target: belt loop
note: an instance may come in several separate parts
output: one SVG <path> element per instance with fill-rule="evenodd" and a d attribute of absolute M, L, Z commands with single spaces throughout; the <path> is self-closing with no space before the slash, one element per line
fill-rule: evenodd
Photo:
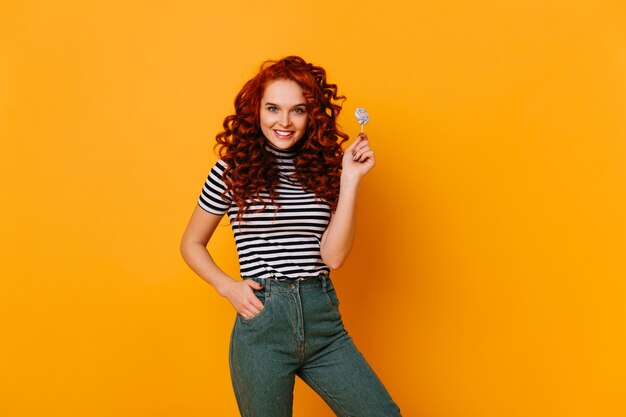
<path fill-rule="evenodd" d="M 271 289 L 272 283 L 272 279 L 266 279 L 264 280 L 265 294 L 267 300 L 270 296 Z"/>
<path fill-rule="evenodd" d="M 325 275 L 321 275 L 322 287 L 323 292 L 326 293 L 327 291 L 327 282 L 326 277 L 328 277 L 324 274 Z"/>

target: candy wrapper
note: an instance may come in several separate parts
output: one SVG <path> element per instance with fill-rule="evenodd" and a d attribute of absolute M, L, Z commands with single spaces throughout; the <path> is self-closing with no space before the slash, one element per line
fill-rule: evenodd
<path fill-rule="evenodd" d="M 370 117 L 369 116 L 368 112 L 364 109 L 359 107 L 355 111 L 355 116 L 357 120 L 357 121 L 361 127 L 361 132 L 365 131 L 364 130 L 364 125 L 369 122 Z"/>

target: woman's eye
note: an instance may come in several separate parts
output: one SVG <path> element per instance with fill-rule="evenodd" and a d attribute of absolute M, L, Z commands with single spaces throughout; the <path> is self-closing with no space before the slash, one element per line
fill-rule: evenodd
<path fill-rule="evenodd" d="M 301 108 L 298 108 L 294 109 L 294 112 L 298 114 L 300 114 L 305 113 L 305 109 Z"/>
<path fill-rule="evenodd" d="M 269 106 L 271 107 L 267 107 L 267 109 L 268 111 L 273 112 L 277 111 L 277 107 L 273 106 Z"/>

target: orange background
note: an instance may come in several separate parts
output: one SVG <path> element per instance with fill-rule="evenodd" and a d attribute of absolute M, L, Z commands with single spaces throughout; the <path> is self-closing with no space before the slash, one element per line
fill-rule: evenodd
<path fill-rule="evenodd" d="M 366 126 L 379 162 L 360 188 L 357 243 L 347 264 L 333 275 L 347 329 L 407 416 L 454 417 L 616 417 L 626 415 L 626 5 L 617 1 L 383 1 L 323 1 L 300 3 L 171 1 L 143 2 L 4 1 L 0 3 L 0 277 L 0 414 L 9 417 L 237 416 L 228 369 L 228 341 L 235 316 L 232 307 L 184 264 L 178 250 L 180 238 L 215 155 L 211 146 L 238 90 L 264 60 L 295 53 L 323 67 L 348 97 L 341 122 L 352 138 L 359 129 L 351 114 L 356 106 L 368 108 L 373 120 Z M 230 229 L 225 220 L 209 246 L 219 265 L 235 277 L 239 271 Z M 329 408 L 305 384 L 297 381 L 295 416 L 333 416 Z"/>

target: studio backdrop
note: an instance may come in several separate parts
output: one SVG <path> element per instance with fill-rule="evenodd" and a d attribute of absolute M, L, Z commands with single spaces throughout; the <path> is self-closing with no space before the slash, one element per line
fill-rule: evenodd
<path fill-rule="evenodd" d="M 179 242 L 210 168 L 218 158 L 212 147 L 224 117 L 233 112 L 233 97 L 264 61 L 294 54 L 327 69 L 329 78 L 347 98 L 339 122 L 353 140 L 359 129 L 353 115 L 355 107 L 365 107 L 372 117 L 367 129 L 378 163 L 360 185 L 356 243 L 347 264 L 332 273 L 346 328 L 407 417 L 616 417 L 626 415 L 626 40 L 626 7 L 619 1 L 516 0 L 263 2 L 259 1 L 9 1 L 0 1 L 0 415 L 8 417 L 228 417 L 238 415 L 228 369 L 228 343 L 236 311 L 181 260 Z M 208 247 L 219 266 L 234 277 L 239 275 L 231 228 L 225 219 Z M 330 410 L 308 386 L 297 380 L 294 416 L 333 416 Z"/>

